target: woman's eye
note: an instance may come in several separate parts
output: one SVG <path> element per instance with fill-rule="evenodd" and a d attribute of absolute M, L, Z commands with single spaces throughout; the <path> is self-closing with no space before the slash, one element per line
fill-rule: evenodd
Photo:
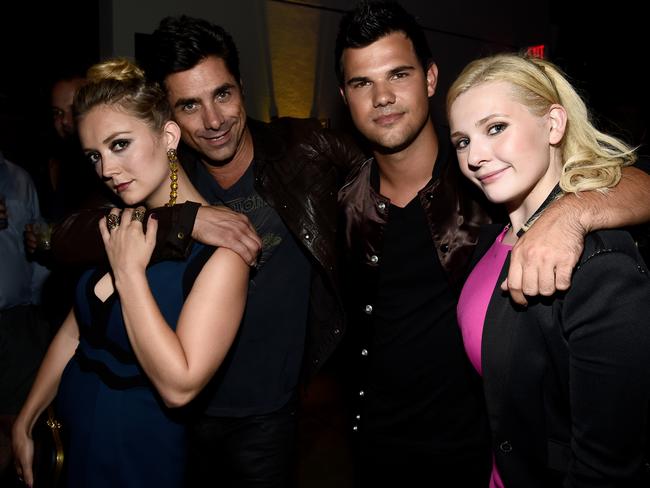
<path fill-rule="evenodd" d="M 87 160 L 92 164 L 95 165 L 100 161 L 100 157 L 98 153 L 94 152 L 90 152 L 92 153 L 87 153 L 86 156 Z"/>
<path fill-rule="evenodd" d="M 129 141 L 127 140 L 115 140 L 111 145 L 111 149 L 116 152 L 118 152 L 124 150 L 129 145 Z"/>
<path fill-rule="evenodd" d="M 488 130 L 488 134 L 493 135 L 494 135 L 504 131 L 507 126 L 507 124 L 503 123 L 499 123 L 491 125 Z"/>
<path fill-rule="evenodd" d="M 461 138 L 456 141 L 454 145 L 457 150 L 463 149 L 468 146 L 469 140 L 466 138 Z"/>

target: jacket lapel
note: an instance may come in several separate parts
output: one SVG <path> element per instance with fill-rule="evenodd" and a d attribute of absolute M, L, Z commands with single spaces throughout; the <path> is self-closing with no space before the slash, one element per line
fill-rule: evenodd
<path fill-rule="evenodd" d="M 483 332 L 481 351 L 483 378 L 488 379 L 484 383 L 485 397 L 492 430 L 501 430 L 500 419 L 504 418 L 502 412 L 509 387 L 515 329 L 517 321 L 515 316 L 516 312 L 506 292 L 502 291 L 498 285 L 506 278 L 510 260 L 510 254 L 508 254 L 487 310 Z"/>

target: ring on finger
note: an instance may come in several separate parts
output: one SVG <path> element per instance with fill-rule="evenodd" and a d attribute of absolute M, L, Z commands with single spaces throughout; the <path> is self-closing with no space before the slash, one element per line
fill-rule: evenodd
<path fill-rule="evenodd" d="M 120 226 L 120 216 L 116 214 L 112 213 L 110 213 L 106 216 L 107 226 L 109 231 L 110 231 Z"/>
<path fill-rule="evenodd" d="M 143 222 L 145 214 L 145 210 L 141 208 L 136 208 L 132 214 L 131 219 L 131 221 L 134 221 Z"/>

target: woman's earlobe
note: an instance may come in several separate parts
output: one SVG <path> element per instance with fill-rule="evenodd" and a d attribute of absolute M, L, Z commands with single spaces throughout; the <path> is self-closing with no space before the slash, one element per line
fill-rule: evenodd
<path fill-rule="evenodd" d="M 559 144 L 562 140 L 565 133 L 567 121 L 567 114 L 566 109 L 562 106 L 554 103 L 549 110 L 548 115 L 550 123 L 549 143 L 553 145 Z"/>

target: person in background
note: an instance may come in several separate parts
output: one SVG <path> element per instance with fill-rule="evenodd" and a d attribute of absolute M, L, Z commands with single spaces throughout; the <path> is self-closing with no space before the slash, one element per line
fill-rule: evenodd
<path fill-rule="evenodd" d="M 488 486 L 491 462 L 488 432 L 479 380 L 466 357 L 456 319 L 456 304 L 482 224 L 489 222 L 484 200 L 477 200 L 462 177 L 446 130 L 431 123 L 429 99 L 437 90 L 438 72 L 421 27 L 399 4 L 388 2 L 361 2 L 341 19 L 336 44 L 335 59 L 341 94 L 354 123 L 371 147 L 372 157 L 351 171 L 339 195 L 349 292 L 352 363 L 349 367 L 354 402 L 353 425 L 355 436 L 359 486 Z M 584 192 L 580 198 L 570 195 L 554 203 L 513 251 L 508 280 L 513 299 L 523 301 L 532 295 L 547 295 L 567 288 L 587 230 L 600 226 L 621 226 L 650 219 L 650 177 L 638 169 L 624 169 L 626 176 L 606 199 L 598 192 Z"/>
<path fill-rule="evenodd" d="M 467 352 L 476 370 L 482 374 L 496 462 L 491 487 L 648 486 L 642 477 L 647 462 L 650 404 L 650 335 L 650 276 L 630 234 L 622 230 L 608 230 L 589 233 L 569 290 L 541 300 L 529 300 L 527 309 L 512 303 L 497 286 L 507 268 L 508 253 L 519 237 L 529 230 L 553 199 L 561 202 L 567 195 L 600 189 L 607 199 L 608 191 L 621 180 L 621 167 L 633 163 L 637 157 L 629 146 L 592 126 L 586 105 L 557 67 L 548 61 L 504 53 L 470 62 L 447 92 L 451 136 L 463 175 L 484 192 L 489 201 L 505 206 L 510 224 L 498 227 L 479 249 L 485 251 L 464 285 L 458 304 L 458 318 Z"/>
<path fill-rule="evenodd" d="M 109 264 L 85 271 L 78 284 L 75 305 L 53 339 L 30 393 L 12 429 L 17 471 L 29 486 L 33 484 L 31 431 L 38 416 L 56 398 L 56 409 L 66 432 L 65 447 L 66 487 L 183 487 L 186 455 L 184 415 L 176 408 L 185 405 L 202 390 L 224 359 L 236 335 L 244 309 L 248 280 L 248 266 L 238 255 L 226 249 L 196 245 L 186 261 L 166 261 L 149 265 L 157 230 L 155 215 L 149 218 L 144 229 L 144 208 L 112 209 L 99 225 Z M 157 84 L 145 80 L 142 70 L 127 60 L 115 59 L 91 67 L 87 82 L 75 96 L 75 108 L 82 147 L 88 163 L 105 183 L 126 205 L 151 208 L 191 201 L 204 202 L 177 161 L 176 148 L 181 134 L 178 125 L 170 119 L 172 113 L 164 93 Z"/>
<path fill-rule="evenodd" d="M 78 69 L 68 69 L 61 72 L 54 80 L 51 86 L 49 100 L 52 125 L 48 155 L 45 163 L 40 170 L 37 179 L 37 188 L 41 200 L 42 212 L 45 219 L 51 222 L 58 222 L 71 213 L 84 208 L 93 208 L 110 203 L 115 204 L 120 203 L 96 177 L 93 170 L 85 162 L 79 143 L 75 119 L 73 115 L 73 101 L 75 93 L 86 81 L 83 73 Z"/>
<path fill-rule="evenodd" d="M 0 486 L 10 486 L 12 473 L 9 469 L 11 458 L 10 432 L 16 416 L 26 398 L 50 338 L 49 327 L 41 318 L 37 307 L 40 300 L 40 291 L 48 272 L 45 268 L 27 259 L 23 245 L 23 232 L 26 225 L 40 218 L 38 197 L 31 178 L 25 170 L 4 158 L 0 152 L 0 385 Z"/>
<path fill-rule="evenodd" d="M 120 201 L 96 176 L 94 170 L 86 162 L 79 143 L 73 109 L 74 95 L 85 82 L 85 75 L 74 68 L 62 72 L 53 82 L 50 92 L 50 106 L 52 126 L 48 155 L 35 179 L 44 222 L 39 229 L 30 224 L 26 227 L 24 235 L 27 253 L 30 258 L 48 267 L 52 271 L 44 285 L 42 306 L 44 315 L 50 322 L 53 331 L 65 320 L 74 299 L 74 290 L 82 269 L 69 266 L 59 267 L 52 258 L 51 251 L 42 241 L 48 237 L 41 234 L 50 232 L 53 225 L 61 221 L 70 214 L 84 208 L 94 208 L 105 205 L 116 206 Z"/>

